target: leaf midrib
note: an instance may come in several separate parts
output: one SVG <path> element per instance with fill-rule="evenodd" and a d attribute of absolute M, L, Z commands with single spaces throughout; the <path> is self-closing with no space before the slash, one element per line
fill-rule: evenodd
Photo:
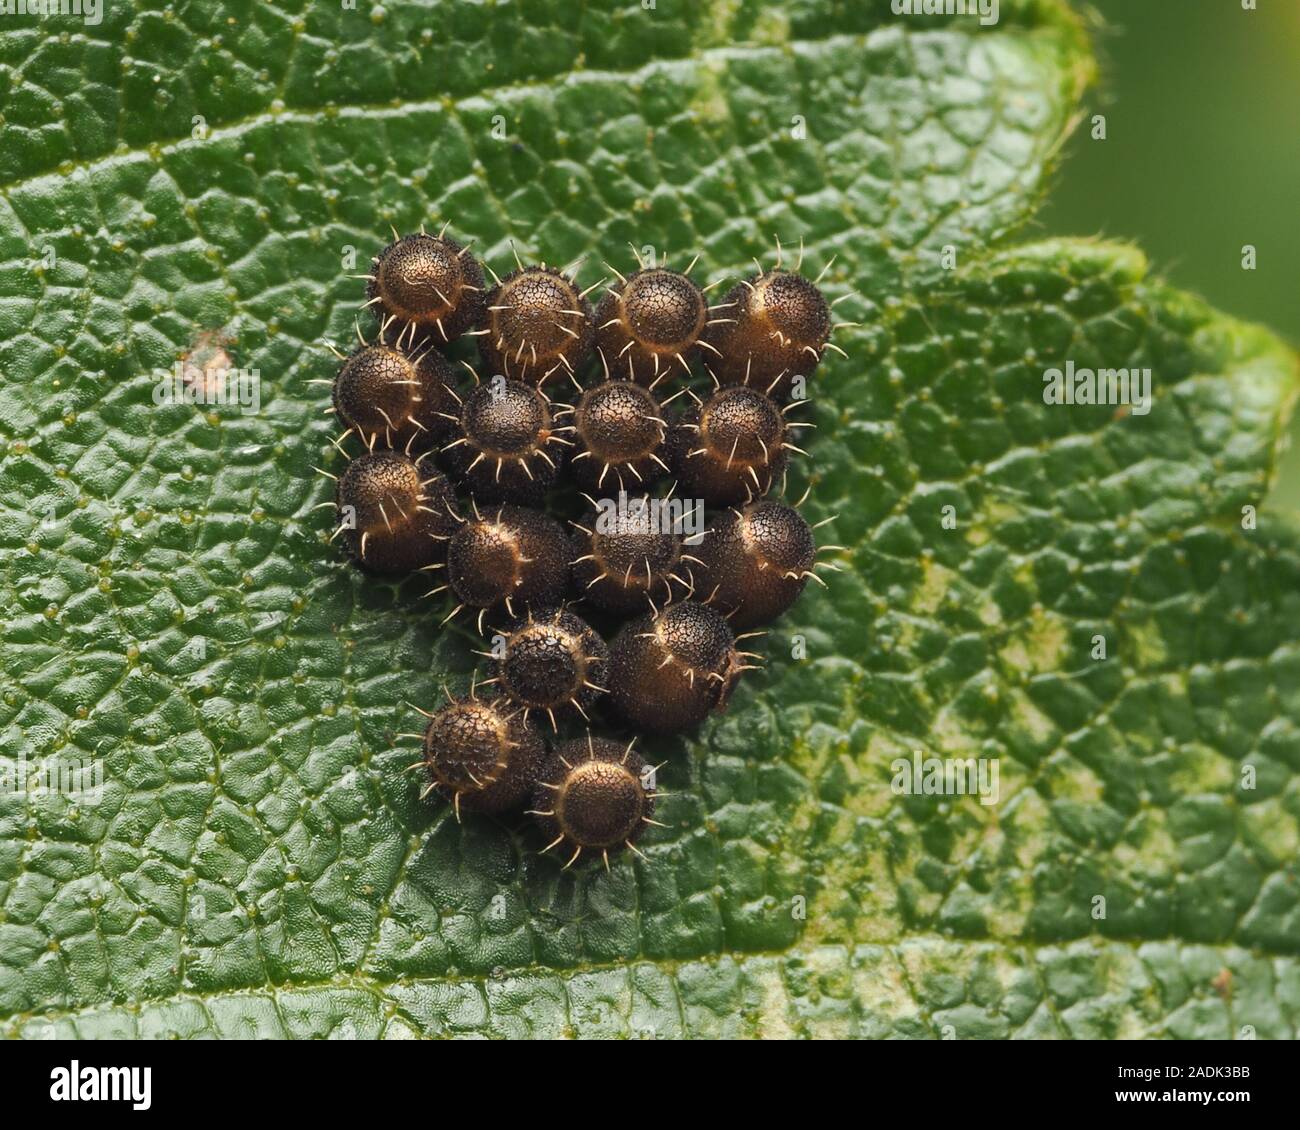
<path fill-rule="evenodd" d="M 84 160 L 62 160 L 0 185 L 0 195 L 39 184 L 42 180 L 61 180 L 150 156 L 170 155 L 186 144 L 204 144 L 233 139 L 267 124 L 311 125 L 337 118 L 364 118 L 371 120 L 398 118 L 410 113 L 441 112 L 452 114 L 479 105 L 492 109 L 496 104 L 586 81 L 635 83 L 638 78 L 716 62 L 754 60 L 790 52 L 807 53 L 821 49 L 838 49 L 856 44 L 867 47 L 874 38 L 899 32 L 893 25 L 883 25 L 868 32 L 790 39 L 779 45 L 765 44 L 730 45 L 704 49 L 687 55 L 658 59 L 627 70 L 605 68 L 555 71 L 550 76 L 495 87 L 485 84 L 481 90 L 461 95 L 415 100 L 390 100 L 379 103 L 352 102 L 290 108 L 280 111 L 268 109 L 212 127 L 202 142 L 182 136 L 154 140 L 143 146 L 121 148 Z M 1007 25 L 990 34 L 1019 42 L 1045 29 L 1056 30 L 1049 22 L 1028 28 Z M 918 41 L 955 34 L 952 27 L 906 32 Z M 1075 123 L 1070 124 L 1062 136 L 1068 136 Z"/>

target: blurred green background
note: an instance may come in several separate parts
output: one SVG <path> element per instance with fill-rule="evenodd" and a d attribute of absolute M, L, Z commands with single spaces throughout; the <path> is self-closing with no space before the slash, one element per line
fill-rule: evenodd
<path fill-rule="evenodd" d="M 1300 345 L 1300 0 L 1257 0 L 1257 11 L 1243 10 L 1242 0 L 1092 0 L 1104 76 L 1089 100 L 1088 115 L 1071 142 L 1061 174 L 1041 218 L 1049 234 L 1106 236 L 1137 242 L 1159 273 L 1231 314 L 1267 325 L 1294 345 Z M 1300 514 L 1300 421 L 1293 421 L 1291 447 L 1284 458 L 1273 502 Z M 1090 118 L 1097 112 L 1107 117 L 1107 140 L 1092 140 Z M 1242 247 L 1250 243 L 1257 248 L 1258 270 L 1242 270 Z"/>

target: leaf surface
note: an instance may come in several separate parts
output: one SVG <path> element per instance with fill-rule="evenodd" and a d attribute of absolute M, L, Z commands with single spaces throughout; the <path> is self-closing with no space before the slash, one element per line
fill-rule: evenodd
<path fill-rule="evenodd" d="M 0 795 L 0 1030 L 16 1035 L 553 1035 L 1174 1036 L 1295 1036 L 1300 1022 L 1300 543 L 1267 508 L 1244 530 L 1241 508 L 1263 503 L 1297 386 L 1294 359 L 1272 338 L 1161 284 L 1133 248 L 1083 241 L 1011 245 L 1040 199 L 1093 67 L 1080 23 L 1055 0 L 1005 3 L 999 25 L 893 18 L 887 2 L 686 3 L 541 0 L 517 5 L 393 3 L 367 13 L 303 4 L 112 5 L 99 28 L 7 27 L 0 36 L 0 434 L 7 445 L 0 473 L 0 755 L 102 759 L 106 788 L 98 805 L 54 795 Z M 363 265 L 388 231 L 447 220 L 499 268 L 519 251 L 559 263 L 587 254 L 585 282 L 649 244 L 717 279 L 799 239 L 852 321 L 814 380 L 812 459 L 791 476 L 814 521 L 828 516 L 840 566 L 761 642 L 770 662 L 694 740 L 650 743 L 668 790 L 642 862 L 561 873 L 525 826 L 467 819 L 416 800 L 412 709 L 471 672 L 473 639 L 420 591 L 359 575 L 327 544 L 329 488 L 312 467 L 338 468 L 321 379 L 334 373 L 322 343 L 351 336 L 360 286 L 342 265 L 350 247 Z M 154 405 L 154 375 L 212 340 L 261 378 L 258 411 Z M 1151 413 L 1043 404 L 1043 370 L 1065 362 L 1154 370 Z M 894 761 L 913 754 L 999 759 L 999 800 L 893 794 Z"/>

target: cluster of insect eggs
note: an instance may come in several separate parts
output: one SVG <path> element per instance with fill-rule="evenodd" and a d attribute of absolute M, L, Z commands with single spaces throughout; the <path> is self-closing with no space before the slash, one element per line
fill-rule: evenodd
<path fill-rule="evenodd" d="M 427 716 L 420 767 L 453 809 L 497 813 L 524 806 L 568 861 L 634 847 L 661 794 L 634 745 L 592 735 L 547 745 L 542 732 L 558 735 L 564 719 L 588 725 L 602 703 L 624 727 L 665 733 L 692 727 L 726 705 L 737 679 L 758 657 L 741 643 L 793 604 L 818 567 L 816 537 L 797 508 L 765 497 L 798 447 L 791 390 L 833 349 L 831 309 L 815 282 L 778 264 L 741 282 L 714 306 L 686 271 L 650 265 L 582 289 L 567 270 L 522 264 L 502 279 L 444 232 L 394 237 L 364 277 L 377 330 L 340 361 L 330 409 L 346 428 L 334 445 L 354 436 L 364 448 L 336 479 L 336 532 L 359 565 L 375 573 L 430 572 L 440 581 L 427 593 L 451 592 L 452 612 L 472 610 L 481 633 L 492 616 L 494 675 Z M 649 522 L 656 480 L 671 473 L 684 495 L 721 510 L 695 545 L 680 528 Z M 563 472 L 593 507 L 566 530 L 540 508 Z M 466 389 L 442 349 L 460 338 L 475 338 L 487 380 L 462 361 L 474 382 Z M 609 644 L 569 606 L 576 601 L 625 622 Z M 696 363 L 712 377 L 712 392 L 661 392 L 670 378 L 689 376 Z M 619 508 L 612 518 L 595 496 L 638 493 L 642 508 Z M 580 392 L 574 404 L 556 403 L 546 389 L 570 382 Z M 589 388 L 579 380 L 595 358 L 600 376 Z"/>

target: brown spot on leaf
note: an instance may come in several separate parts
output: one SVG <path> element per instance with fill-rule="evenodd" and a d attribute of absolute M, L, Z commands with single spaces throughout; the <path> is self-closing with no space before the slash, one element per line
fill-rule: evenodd
<path fill-rule="evenodd" d="M 230 340 L 221 332 L 205 330 L 196 336 L 189 350 L 181 356 L 182 375 L 187 391 L 195 389 L 199 403 L 212 403 L 217 401 L 219 392 L 223 389 L 227 372 L 235 366 L 235 361 L 227 349 Z"/>

